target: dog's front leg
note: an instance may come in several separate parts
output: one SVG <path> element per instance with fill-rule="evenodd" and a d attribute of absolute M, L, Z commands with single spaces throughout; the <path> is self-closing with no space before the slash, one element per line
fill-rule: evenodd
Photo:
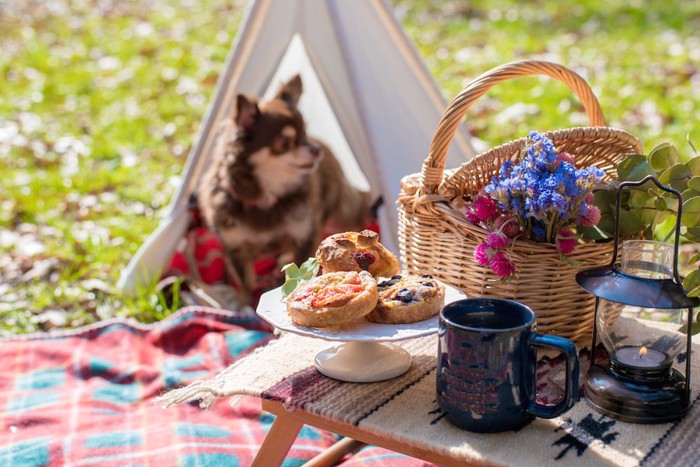
<path fill-rule="evenodd" d="M 238 285 L 241 305 L 250 305 L 252 302 L 252 293 L 255 287 L 255 281 L 254 262 L 253 258 L 245 248 L 238 247 L 228 250 L 225 256 L 227 273 Z"/>

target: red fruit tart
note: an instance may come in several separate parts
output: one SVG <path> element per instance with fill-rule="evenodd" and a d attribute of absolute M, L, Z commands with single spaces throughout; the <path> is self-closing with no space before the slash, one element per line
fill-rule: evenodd
<path fill-rule="evenodd" d="M 360 319 L 373 310 L 377 303 L 378 297 L 376 280 L 367 272 L 345 271 L 327 273 L 300 284 L 286 299 L 287 309 L 294 324 L 310 327 L 327 327 L 340 325 Z"/>

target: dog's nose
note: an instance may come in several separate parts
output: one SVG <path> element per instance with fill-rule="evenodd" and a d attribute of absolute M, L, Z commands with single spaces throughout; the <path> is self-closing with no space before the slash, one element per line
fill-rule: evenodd
<path fill-rule="evenodd" d="M 321 147 L 317 145 L 313 144 L 309 144 L 308 147 L 309 152 L 314 156 L 316 157 L 320 156 L 321 152 Z"/>

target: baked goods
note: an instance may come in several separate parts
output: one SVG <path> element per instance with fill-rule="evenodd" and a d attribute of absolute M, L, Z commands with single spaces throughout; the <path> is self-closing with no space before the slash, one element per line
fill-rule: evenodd
<path fill-rule="evenodd" d="M 323 327 L 334 326 L 360 319 L 375 308 L 378 299 L 377 284 L 371 274 L 365 271 L 343 271 L 323 274 L 300 284 L 286 299 L 287 310 L 293 323 L 301 326 L 316 327 Z"/>
<path fill-rule="evenodd" d="M 444 303 L 445 295 L 445 287 L 429 275 L 395 275 L 387 280 L 379 281 L 378 286 L 379 300 L 375 309 L 370 312 L 366 317 L 369 321 L 385 324 L 405 324 L 424 320 L 438 314 Z"/>
<path fill-rule="evenodd" d="M 395 255 L 379 242 L 377 233 L 370 230 L 364 230 L 360 232 L 348 232 L 331 235 L 321 242 L 316 253 L 316 257 L 324 272 L 345 271 L 358 271 L 365 270 L 375 277 L 388 277 L 398 274 L 400 270 L 399 262 Z"/>

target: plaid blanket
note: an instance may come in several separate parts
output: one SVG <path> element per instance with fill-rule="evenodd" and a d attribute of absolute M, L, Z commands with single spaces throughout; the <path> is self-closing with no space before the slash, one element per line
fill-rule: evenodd
<path fill-rule="evenodd" d="M 151 400 L 170 389 L 213 376 L 274 338 L 269 327 L 252 314 L 200 308 L 186 308 L 157 324 L 147 325 L 115 320 L 68 332 L 13 337 L 2 342 L 0 356 L 3 364 L 0 377 L 0 466 L 88 465 L 111 466 L 122 465 L 245 466 L 251 463 L 275 418 L 261 410 L 259 398 L 248 397 L 234 407 L 224 400 L 216 402 L 209 410 L 200 409 L 196 404 L 184 404 L 165 410 Z M 337 441 L 335 435 L 304 426 L 284 465 L 300 465 Z M 367 447 L 343 463 L 347 466 L 362 465 L 420 465 L 424 464 L 375 447 Z"/>

